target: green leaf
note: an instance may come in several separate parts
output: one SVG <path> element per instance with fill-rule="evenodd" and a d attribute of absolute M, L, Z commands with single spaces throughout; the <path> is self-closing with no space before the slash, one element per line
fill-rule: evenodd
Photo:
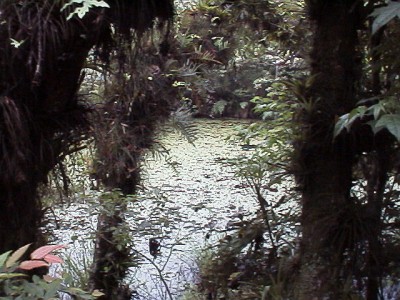
<path fill-rule="evenodd" d="M 344 114 L 346 115 L 341 116 L 338 120 L 335 125 L 334 132 L 334 138 L 338 136 L 346 127 L 347 126 L 345 126 L 349 118 L 349 114 Z"/>
<path fill-rule="evenodd" d="M 18 273 L 0 273 L 0 280 L 11 279 L 11 278 L 22 277 L 27 276 L 26 274 Z"/>
<path fill-rule="evenodd" d="M 380 127 L 376 126 L 376 125 L 378 121 L 379 120 L 372 120 L 366 123 L 371 127 L 371 130 L 372 128 L 374 134 L 377 134 L 380 130 L 384 129 L 384 127 Z"/>
<path fill-rule="evenodd" d="M 29 244 L 28 244 L 19 248 L 19 249 L 14 252 L 13 253 L 9 258 L 6 263 L 6 268 L 8 268 L 14 265 L 16 262 L 20 260 L 22 256 L 26 253 L 27 249 L 30 247 L 31 243 Z"/>
<path fill-rule="evenodd" d="M 91 295 L 95 297 L 100 297 L 105 295 L 105 294 L 96 289 L 96 290 L 93 291 Z"/>
<path fill-rule="evenodd" d="M 387 6 L 382 7 L 375 9 L 371 16 L 375 17 L 375 19 L 372 26 L 372 34 L 375 34 L 380 28 L 384 26 L 389 22 L 396 17 L 400 17 L 400 2 L 390 1 Z"/>
<path fill-rule="evenodd" d="M 77 288 L 68 288 L 62 291 L 69 294 L 72 296 L 77 296 L 73 298 L 86 299 L 91 300 L 96 298 L 98 297 L 93 296 L 89 293 L 81 289 Z"/>
<path fill-rule="evenodd" d="M 349 131 L 351 127 L 356 120 L 361 118 L 368 112 L 368 108 L 365 106 L 358 106 L 349 113 L 341 116 L 338 120 L 335 125 L 334 132 L 334 137 L 336 137 L 344 130 L 342 129 L 346 129 Z"/>
<path fill-rule="evenodd" d="M 248 106 L 248 102 L 240 102 L 240 106 L 243 110 L 244 109 Z"/>
<path fill-rule="evenodd" d="M 373 112 L 374 119 L 376 120 L 385 112 L 385 108 L 383 104 L 380 102 L 378 102 L 378 103 L 370 107 L 370 108 Z"/>
<path fill-rule="evenodd" d="M 400 143 L 400 114 L 386 114 L 388 115 L 383 115 L 377 122 L 375 126 L 379 128 L 380 127 L 386 128 Z"/>
<path fill-rule="evenodd" d="M 12 251 L 8 251 L 0 255 L 0 268 L 3 267 L 9 255 Z"/>
<path fill-rule="evenodd" d="M 353 123 L 357 118 L 361 118 L 366 112 L 368 108 L 365 106 L 359 106 L 355 108 L 349 113 L 349 122 Z"/>
<path fill-rule="evenodd" d="M 224 112 L 226 105 L 227 107 L 228 102 L 224 100 L 220 100 L 218 101 L 213 105 L 212 112 L 215 113 L 219 114 L 220 115 Z"/>
<path fill-rule="evenodd" d="M 58 290 L 60 289 L 61 285 L 61 280 L 56 280 L 51 283 L 47 285 L 46 290 L 44 297 L 45 299 L 49 299 L 52 298 L 58 294 Z"/>
<path fill-rule="evenodd" d="M 17 49 L 26 41 L 24 40 L 18 41 L 12 38 L 10 38 L 10 42 L 13 47 Z"/>
<path fill-rule="evenodd" d="M 79 4 L 83 5 L 80 7 L 76 7 L 73 12 L 72 12 L 68 15 L 67 20 L 69 20 L 76 15 L 81 19 L 88 13 L 90 9 L 94 8 L 99 7 L 109 8 L 110 7 L 106 1 L 102 0 L 70 0 L 69 2 L 64 5 L 61 9 L 61 11 L 65 10 L 67 7 L 72 5 L 73 4 Z"/>

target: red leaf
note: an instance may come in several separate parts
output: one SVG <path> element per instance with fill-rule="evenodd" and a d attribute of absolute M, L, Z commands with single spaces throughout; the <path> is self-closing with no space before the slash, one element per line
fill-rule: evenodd
<path fill-rule="evenodd" d="M 46 262 L 51 263 L 63 263 L 63 259 L 62 259 L 58 256 L 50 254 L 48 254 L 43 258 Z"/>
<path fill-rule="evenodd" d="M 35 260 L 30 260 L 26 261 L 23 261 L 19 266 L 20 269 L 25 270 L 30 270 L 41 267 L 48 267 L 49 265 L 49 264 L 43 261 Z"/>
<path fill-rule="evenodd" d="M 62 245 L 47 245 L 37 249 L 31 253 L 31 259 L 42 259 L 48 254 L 53 251 L 64 248 L 66 247 Z"/>

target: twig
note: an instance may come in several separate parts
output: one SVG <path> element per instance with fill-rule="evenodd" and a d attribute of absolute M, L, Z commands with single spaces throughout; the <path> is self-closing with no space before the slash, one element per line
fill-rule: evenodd
<path fill-rule="evenodd" d="M 170 300 L 173 300 L 173 298 L 170 290 L 167 283 L 164 278 L 162 272 L 162 271 L 155 263 L 152 259 L 143 254 L 137 250 L 136 249 L 132 249 L 135 253 L 142 257 L 150 263 L 156 270 L 160 278 L 160 279 L 164 286 L 168 295 Z"/>

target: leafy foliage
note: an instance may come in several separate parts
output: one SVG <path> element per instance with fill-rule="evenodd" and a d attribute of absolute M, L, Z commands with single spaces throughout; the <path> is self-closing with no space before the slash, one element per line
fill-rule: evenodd
<path fill-rule="evenodd" d="M 15 251 L 11 255 L 11 251 L 4 253 L 0 255 L 0 293 L 1 299 L 7 300 L 18 299 L 31 300 L 44 299 L 42 300 L 59 299 L 60 294 L 64 293 L 84 299 L 96 299 L 104 294 L 96 290 L 91 294 L 77 288 L 65 287 L 64 279 L 60 278 L 56 278 L 46 275 L 42 277 L 35 275 L 32 276 L 31 281 L 27 274 L 22 271 L 36 269 L 45 267 L 46 269 L 52 263 L 62 263 L 62 259 L 49 253 L 65 247 L 60 245 L 49 245 L 41 247 L 32 252 L 30 256 L 31 260 L 20 261 L 31 245 L 28 244 Z"/>
<path fill-rule="evenodd" d="M 93 8 L 103 7 L 104 8 L 109 8 L 110 6 L 103 0 L 70 0 L 69 2 L 64 5 L 61 9 L 61 11 L 63 11 L 72 5 L 77 4 L 82 5 L 77 7 L 67 16 L 67 20 L 69 20 L 75 16 L 76 15 L 81 19 Z"/>
<path fill-rule="evenodd" d="M 389 1 L 387 5 L 386 6 L 380 7 L 374 10 L 371 16 L 375 18 L 373 22 L 372 29 L 372 34 L 374 34 L 380 29 L 387 24 L 392 20 L 397 17 L 400 18 L 400 3 L 396 1 Z"/>
<path fill-rule="evenodd" d="M 334 137 L 337 137 L 342 131 L 346 130 L 350 132 L 353 124 L 356 122 L 366 122 L 371 128 L 375 135 L 382 130 L 385 129 L 397 139 L 397 141 L 400 141 L 400 114 L 392 112 L 390 112 L 388 101 L 379 101 L 379 102 L 368 107 L 364 105 L 358 106 L 348 113 L 340 117 L 336 123 L 334 130 Z"/>
<path fill-rule="evenodd" d="M 302 1 L 257 2 L 251 1 L 243 1 L 233 4 L 229 4 L 223 1 L 200 1 L 198 5 L 193 5 L 188 9 L 181 11 L 178 16 L 175 35 L 172 43 L 178 51 L 174 52 L 174 58 L 180 67 L 177 73 L 179 80 L 178 90 L 184 103 L 190 107 L 195 115 L 206 116 L 250 118 L 258 117 L 257 113 L 253 111 L 254 105 L 250 100 L 256 95 L 262 97 L 264 88 L 273 81 L 272 78 L 278 78 L 289 66 L 294 69 L 304 67 L 303 61 L 299 57 L 305 48 L 306 43 L 299 43 L 300 39 L 304 40 L 303 32 L 300 32 L 302 17 Z"/>

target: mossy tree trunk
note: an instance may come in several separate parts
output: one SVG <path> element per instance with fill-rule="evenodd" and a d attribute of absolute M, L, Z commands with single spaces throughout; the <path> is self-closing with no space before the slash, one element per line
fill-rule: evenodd
<path fill-rule="evenodd" d="M 351 204 L 350 193 L 352 182 L 352 171 L 355 155 L 350 142 L 346 137 L 333 138 L 333 128 L 338 116 L 348 112 L 354 107 L 357 100 L 357 87 L 360 77 L 361 57 L 358 51 L 359 43 L 357 32 L 360 25 L 361 12 L 363 3 L 359 0 L 345 1 L 324 1 L 308 1 L 308 7 L 311 20 L 314 21 L 314 30 L 313 49 L 311 53 L 311 84 L 308 88 L 307 102 L 300 117 L 304 129 L 303 135 L 296 145 L 297 181 L 302 190 L 302 218 L 301 265 L 297 287 L 298 299 L 321 299 L 325 297 L 332 299 L 339 299 L 340 289 L 339 273 L 342 251 L 339 238 L 336 234 L 340 223 L 341 214 L 346 214 L 346 209 Z"/>

